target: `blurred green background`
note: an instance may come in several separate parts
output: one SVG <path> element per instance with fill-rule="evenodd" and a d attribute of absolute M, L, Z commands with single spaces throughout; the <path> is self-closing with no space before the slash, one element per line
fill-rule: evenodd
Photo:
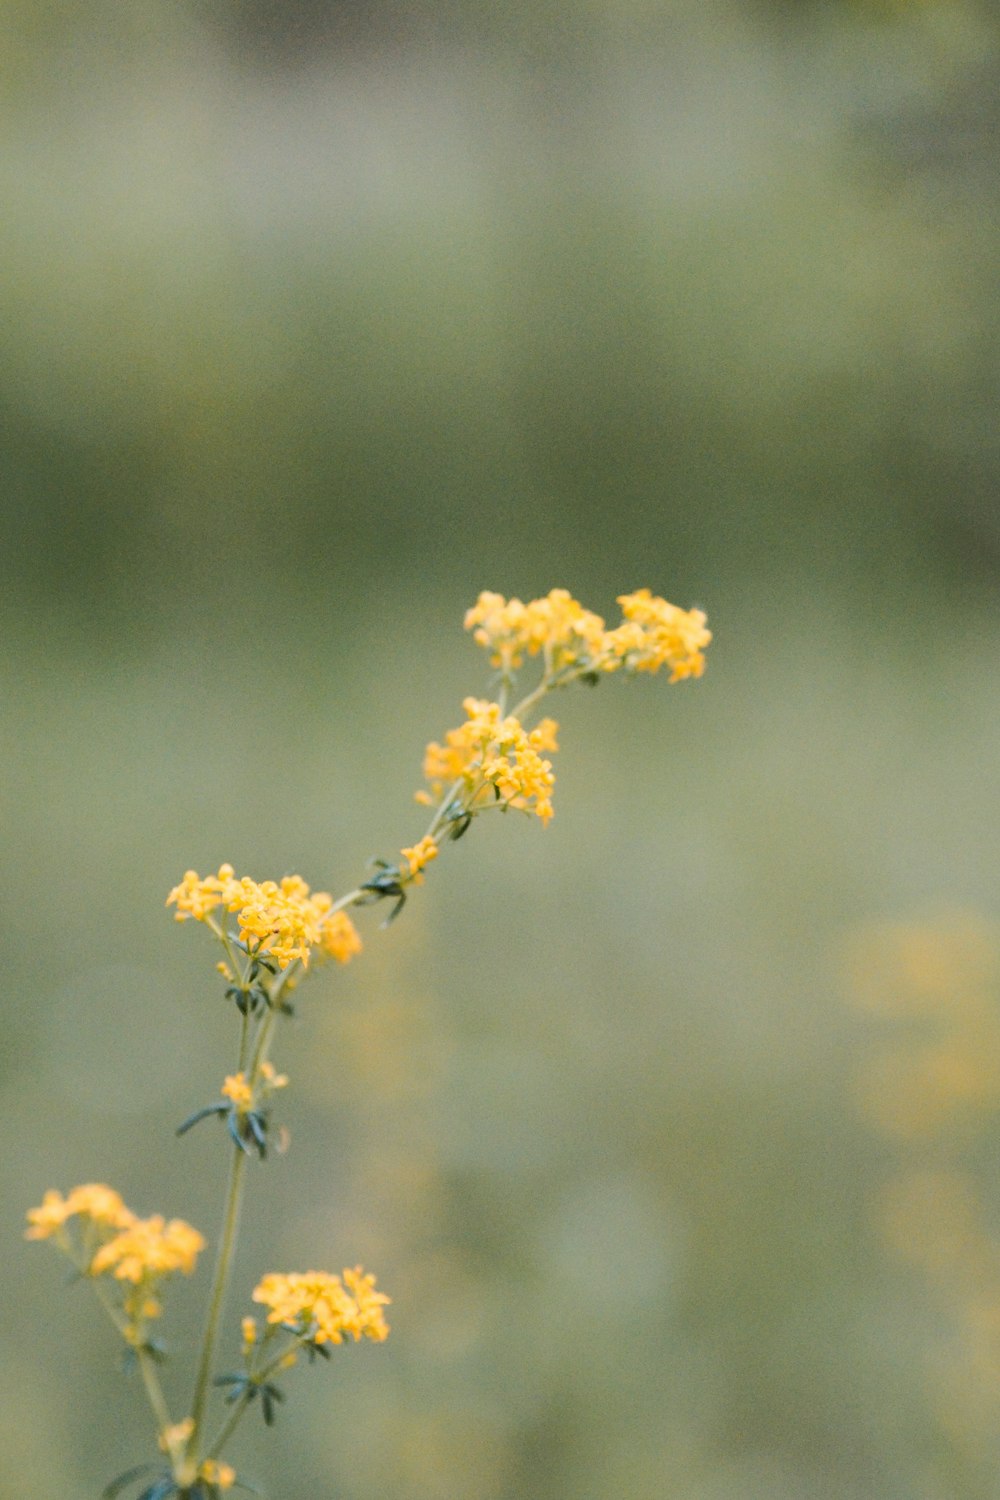
<path fill-rule="evenodd" d="M 301 875 L 336 894 L 420 832 L 420 760 L 489 675 L 460 622 L 481 588 L 530 597 L 561 585 L 613 620 L 617 593 L 642 586 L 708 612 L 715 639 L 701 683 L 611 682 L 561 699 L 556 822 L 488 821 L 440 862 L 390 932 L 366 922 L 363 959 L 312 980 L 279 1049 L 292 1151 L 254 1176 L 236 1285 L 273 1268 L 370 1266 L 393 1297 L 391 1340 L 298 1372 L 273 1436 L 248 1423 L 234 1461 L 277 1500 L 984 1500 L 1000 1494 L 1000 1297 L 993 1260 L 933 1251 L 913 1265 L 878 1225 L 884 1194 L 913 1167 L 939 1174 L 907 1201 L 919 1227 L 949 1220 L 941 1178 L 960 1172 L 987 1227 L 996 1212 L 996 1069 L 972 1088 L 967 1073 L 995 1052 L 998 792 L 1000 16 L 977 0 L 510 0 L 503 6 L 411 0 L 180 0 L 4 0 L 2 52 L 0 411 L 4 473 L 0 517 L 5 975 L 1 1483 L 2 1500 L 82 1500 L 150 1450 L 149 1421 L 96 1307 L 47 1251 L 22 1242 L 23 1213 L 50 1186 L 109 1180 L 138 1211 L 179 1214 L 214 1235 L 225 1165 L 218 1133 L 171 1134 L 231 1068 L 232 1032 L 204 932 L 174 925 L 162 902 L 186 867 Z M 959 1063 L 938 1068 L 948 1121 L 871 1108 L 873 1059 L 923 1036 L 972 984 Z M 199 1321 L 208 1270 L 174 1291 L 166 1332 L 181 1346 Z M 167 1380 L 181 1415 L 190 1371 L 179 1358 Z M 986 955 L 968 981 L 970 931 Z"/>

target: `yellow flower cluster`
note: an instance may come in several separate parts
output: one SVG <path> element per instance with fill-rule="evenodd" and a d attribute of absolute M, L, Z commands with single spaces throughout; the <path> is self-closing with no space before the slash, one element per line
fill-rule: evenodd
<path fill-rule="evenodd" d="M 69 1219 L 78 1216 L 92 1223 L 101 1231 L 126 1229 L 135 1222 L 135 1216 L 125 1205 L 119 1194 L 104 1184 L 84 1184 L 72 1190 L 66 1199 L 55 1189 L 46 1190 L 41 1206 L 29 1210 L 27 1216 L 29 1224 L 25 1237 L 34 1241 L 49 1238 L 66 1224 Z"/>
<path fill-rule="evenodd" d="M 53 1238 L 95 1277 L 110 1272 L 116 1280 L 130 1284 L 134 1290 L 125 1294 L 125 1312 L 134 1321 L 158 1316 L 161 1306 L 151 1294 L 159 1279 L 176 1271 L 191 1274 L 205 1242 L 199 1231 L 178 1218 L 168 1222 L 160 1215 L 140 1220 L 125 1204 L 115 1191 L 103 1184 L 86 1184 L 72 1190 L 66 1198 L 53 1189 L 46 1192 L 41 1205 L 28 1211 L 27 1238 L 37 1240 Z M 84 1229 L 80 1250 L 74 1250 L 63 1228 L 75 1216 L 83 1221 Z"/>
<path fill-rule="evenodd" d="M 491 662 L 507 673 L 521 665 L 525 657 L 545 653 L 548 674 L 626 671 L 657 671 L 666 664 L 671 668 L 671 681 L 700 676 L 704 669 L 704 649 L 712 639 L 701 610 L 686 611 L 643 589 L 618 597 L 624 617 L 620 626 L 606 631 L 604 619 L 581 606 L 565 589 L 554 589 L 544 598 L 525 603 L 490 592 L 481 593 L 475 606 L 466 613 L 465 628 L 473 631 L 474 639 L 491 653 Z"/>
<path fill-rule="evenodd" d="M 235 1482 L 236 1476 L 235 1470 L 229 1465 L 212 1459 L 205 1459 L 198 1470 L 198 1478 L 221 1491 L 229 1490 Z"/>
<path fill-rule="evenodd" d="M 359 1342 L 363 1336 L 375 1341 L 384 1341 L 389 1331 L 382 1309 L 391 1299 L 375 1290 L 375 1277 L 357 1268 L 344 1270 L 342 1278 L 325 1272 L 289 1273 L 271 1273 L 265 1276 L 253 1291 L 253 1300 L 270 1308 L 267 1323 L 291 1326 L 302 1336 L 318 1344 L 343 1342 L 346 1335 Z"/>
<path fill-rule="evenodd" d="M 501 707 L 496 703 L 470 698 L 463 700 L 468 722 L 447 732 L 445 746 L 432 741 L 425 754 L 424 773 L 436 798 L 441 796 L 445 786 L 459 780 L 464 783 L 466 810 L 479 811 L 491 805 L 510 806 L 535 813 L 545 825 L 553 815 L 551 796 L 554 780 L 550 761 L 543 759 L 540 752 L 557 750 L 556 722 L 545 718 L 532 731 L 526 731 L 515 716 L 501 717 Z M 427 794 L 420 794 L 420 800 L 429 801 Z"/>
<path fill-rule="evenodd" d="M 240 939 L 254 951 L 266 954 L 283 969 L 298 959 L 307 967 L 313 948 L 344 963 L 361 950 L 361 940 L 350 918 L 342 911 L 331 911 L 333 898 L 326 892 L 311 893 L 308 884 L 297 875 L 285 877 L 279 884 L 273 881 L 256 882 L 249 877 L 236 878 L 232 866 L 224 863 L 216 874 L 202 879 L 193 869 L 186 872 L 182 882 L 171 891 L 166 902 L 177 906 L 176 920 L 183 921 L 190 917 L 206 922 L 218 907 L 237 914 Z"/>
<path fill-rule="evenodd" d="M 254 1087 L 247 1079 L 243 1071 L 227 1076 L 221 1089 L 221 1094 L 235 1104 L 240 1111 L 247 1111 L 254 1102 Z M 260 1067 L 257 1089 L 258 1096 L 264 1096 L 287 1085 L 288 1081 L 287 1075 L 277 1074 L 273 1064 L 266 1060 Z"/>
<path fill-rule="evenodd" d="M 544 649 L 555 667 L 591 659 L 600 651 L 604 633 L 604 620 L 585 609 L 564 589 L 554 589 L 545 597 L 525 604 L 515 597 L 508 601 L 500 594 L 484 591 L 465 617 L 465 629 L 473 631 L 476 642 L 490 650 L 492 663 L 506 671 L 521 667 L 525 655 L 534 656 Z"/>
<path fill-rule="evenodd" d="M 96 1276 L 110 1270 L 117 1279 L 137 1284 L 144 1279 L 154 1279 L 176 1271 L 189 1275 L 193 1273 L 199 1252 L 206 1246 L 200 1233 L 184 1221 L 176 1219 L 167 1221 L 159 1214 L 147 1219 L 137 1219 L 99 1249 L 91 1262 L 90 1273 Z"/>
<path fill-rule="evenodd" d="M 422 870 L 439 855 L 438 845 L 433 837 L 426 835 L 416 846 L 403 848 L 401 852 L 406 865 L 404 871 L 414 883 L 419 883 L 422 878 Z"/>

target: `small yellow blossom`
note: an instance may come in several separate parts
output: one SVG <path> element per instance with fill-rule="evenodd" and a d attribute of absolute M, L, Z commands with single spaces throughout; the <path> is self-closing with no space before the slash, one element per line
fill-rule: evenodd
<path fill-rule="evenodd" d="M 551 670 L 560 670 L 588 660 L 599 650 L 604 630 L 604 620 L 587 610 L 564 589 L 554 589 L 544 598 L 525 604 L 515 597 L 508 602 L 502 595 L 486 591 L 480 594 L 476 604 L 465 616 L 465 628 L 473 631 L 475 641 L 490 651 L 492 664 L 508 672 L 522 665 L 525 655 L 533 656 L 545 651 Z"/>
<path fill-rule="evenodd" d="M 253 1091 L 242 1071 L 234 1075 L 230 1075 L 225 1078 L 221 1091 L 223 1096 L 230 1099 L 241 1111 L 249 1108 L 253 1101 Z"/>
<path fill-rule="evenodd" d="M 606 635 L 604 670 L 612 670 L 619 663 L 629 670 L 655 672 L 664 664 L 671 667 L 671 682 L 702 675 L 705 664 L 704 651 L 713 637 L 706 627 L 706 615 L 699 609 L 686 611 L 652 594 L 648 587 L 617 598 L 624 615 L 623 624 Z"/>
<path fill-rule="evenodd" d="M 138 1284 L 179 1270 L 185 1274 L 193 1274 L 198 1253 L 206 1246 L 200 1233 L 184 1221 L 176 1219 L 166 1222 L 160 1214 L 145 1220 L 136 1220 L 99 1249 L 91 1262 L 90 1273 L 96 1276 L 110 1270 L 116 1279 Z"/>
<path fill-rule="evenodd" d="M 242 1071 L 226 1077 L 220 1091 L 223 1097 L 228 1098 L 236 1107 L 239 1112 L 244 1113 L 252 1107 L 255 1101 L 255 1093 L 262 1097 L 287 1085 L 289 1081 L 287 1075 L 277 1073 L 272 1063 L 265 1061 L 260 1066 L 256 1091 Z"/>
<path fill-rule="evenodd" d="M 285 1087 L 289 1081 L 287 1075 L 277 1073 L 273 1064 L 269 1061 L 264 1061 L 260 1067 L 260 1075 L 267 1090 L 272 1091 Z"/>
<path fill-rule="evenodd" d="M 194 1429 L 194 1421 L 191 1416 L 182 1421 L 167 1427 L 163 1429 L 158 1438 L 158 1445 L 162 1452 L 173 1454 L 183 1449 Z"/>
<path fill-rule="evenodd" d="M 25 1235 L 29 1239 L 44 1239 L 49 1237 L 72 1217 L 78 1215 L 103 1228 L 124 1229 L 135 1222 L 135 1217 L 114 1190 L 103 1184 L 86 1184 L 73 1189 L 65 1200 L 57 1190 L 50 1189 L 44 1194 L 42 1206 L 29 1210 L 27 1216 L 30 1226 Z"/>
<path fill-rule="evenodd" d="M 257 1326 L 255 1320 L 249 1316 L 242 1318 L 241 1327 L 244 1353 L 248 1354 L 253 1348 L 257 1341 Z"/>
<path fill-rule="evenodd" d="M 438 856 L 439 850 L 435 839 L 429 835 L 422 838 L 416 846 L 403 848 L 401 853 L 409 868 L 409 876 L 416 883 L 422 879 L 421 873 L 426 866 Z"/>
<path fill-rule="evenodd" d="M 470 812 L 481 811 L 499 803 L 535 813 L 545 825 L 553 815 L 551 796 L 554 780 L 550 762 L 541 758 L 540 751 L 555 748 L 556 723 L 548 718 L 529 733 L 513 715 L 502 717 L 499 704 L 469 697 L 463 700 L 468 722 L 447 732 L 445 745 L 430 743 L 425 756 L 424 774 L 438 797 L 446 784 L 457 780 L 464 783 L 465 806 Z"/>
<path fill-rule="evenodd" d="M 205 1459 L 198 1470 L 198 1477 L 203 1481 L 223 1491 L 231 1488 L 236 1478 L 235 1470 L 229 1465 L 212 1459 Z"/>
<path fill-rule="evenodd" d="M 176 919 L 182 921 L 190 917 L 206 922 L 219 907 L 237 915 L 240 940 L 254 952 L 265 954 L 283 968 L 297 960 L 307 967 L 314 947 L 344 963 L 361 948 L 360 939 L 345 912 L 332 912 L 333 898 L 326 892 L 311 893 L 308 884 L 297 875 L 284 877 L 280 883 L 272 881 L 257 882 L 248 877 L 236 878 L 231 864 L 223 864 L 216 875 L 202 879 L 195 871 L 187 871 L 181 883 L 170 892 L 166 902 L 177 906 Z"/>
<path fill-rule="evenodd" d="M 340 963 L 345 964 L 355 955 L 361 952 L 363 946 L 361 938 L 353 922 L 345 911 L 337 911 L 326 918 L 322 926 L 321 937 L 323 951 Z"/>
<path fill-rule="evenodd" d="M 382 1309 L 391 1299 L 375 1290 L 375 1278 L 357 1267 L 343 1272 L 343 1278 L 325 1272 L 287 1273 L 268 1273 L 254 1290 L 252 1299 L 270 1308 L 267 1323 L 289 1325 L 302 1337 L 317 1343 L 342 1343 L 346 1335 L 358 1342 L 363 1336 L 378 1342 L 384 1340 L 389 1332 Z"/>

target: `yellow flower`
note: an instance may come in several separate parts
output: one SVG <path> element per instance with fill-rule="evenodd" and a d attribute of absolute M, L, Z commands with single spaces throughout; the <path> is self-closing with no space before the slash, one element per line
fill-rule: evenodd
<path fill-rule="evenodd" d="M 439 850 L 436 842 L 432 836 L 424 836 L 416 846 L 403 848 L 401 852 L 404 859 L 409 867 L 409 876 L 416 883 L 422 879 L 421 873 L 425 866 L 438 856 Z M 406 872 L 404 867 L 404 877 Z"/>
<path fill-rule="evenodd" d="M 265 1061 L 260 1066 L 256 1091 L 242 1071 L 226 1077 L 220 1091 L 223 1097 L 230 1099 L 240 1113 L 244 1113 L 252 1107 L 255 1101 L 255 1093 L 260 1099 L 288 1084 L 288 1076 L 277 1073 L 272 1063 Z"/>
<path fill-rule="evenodd" d="M 116 1279 L 138 1284 L 179 1270 L 185 1274 L 193 1274 L 198 1253 L 206 1246 L 200 1233 L 184 1221 L 176 1219 L 166 1222 L 160 1214 L 145 1220 L 136 1220 L 97 1251 L 90 1265 L 90 1273 L 95 1276 L 111 1270 Z"/>
<path fill-rule="evenodd" d="M 671 682 L 702 675 L 705 663 L 703 652 L 713 637 L 706 627 L 706 615 L 700 610 L 685 611 L 652 594 L 647 587 L 634 593 L 618 596 L 624 618 L 623 624 L 606 635 L 604 646 L 606 658 L 602 665 L 604 670 L 613 670 L 620 664 L 628 670 L 656 672 L 664 664 L 671 667 Z"/>
<path fill-rule="evenodd" d="M 182 1421 L 167 1427 L 162 1430 L 158 1439 L 158 1445 L 162 1452 L 173 1454 L 183 1448 L 194 1429 L 194 1421 L 191 1416 Z"/>
<path fill-rule="evenodd" d="M 72 1217 L 77 1215 L 87 1218 L 94 1224 L 104 1228 L 124 1229 L 135 1221 L 135 1217 L 114 1190 L 103 1184 L 87 1184 L 74 1188 L 65 1200 L 57 1190 L 47 1190 L 39 1207 L 29 1210 L 27 1216 L 30 1226 L 24 1236 L 29 1239 L 44 1239 L 49 1237 Z"/>
<path fill-rule="evenodd" d="M 277 1073 L 272 1062 L 264 1061 L 260 1067 L 260 1076 L 267 1091 L 273 1091 L 287 1086 L 289 1080 L 287 1075 Z"/>
<path fill-rule="evenodd" d="M 325 918 L 321 926 L 321 943 L 323 952 L 334 958 L 339 963 L 346 964 L 355 955 L 361 952 L 363 947 L 361 938 L 353 922 L 345 911 L 337 911 Z"/>
<path fill-rule="evenodd" d="M 555 782 L 550 762 L 541 758 L 540 751 L 556 748 L 554 720 L 546 719 L 528 733 L 514 715 L 502 718 L 499 704 L 469 697 L 463 700 L 468 722 L 447 732 L 445 745 L 428 745 L 423 770 L 437 797 L 441 795 L 447 782 L 463 781 L 466 810 L 476 813 L 498 805 L 510 806 L 535 813 L 545 825 L 553 815 L 551 792 Z"/>
<path fill-rule="evenodd" d="M 384 1341 L 389 1331 L 382 1309 L 391 1299 L 375 1290 L 375 1278 L 357 1267 L 343 1272 L 343 1278 L 325 1272 L 289 1273 L 268 1273 L 253 1291 L 253 1299 L 269 1308 L 267 1323 L 289 1325 L 303 1338 L 318 1344 L 329 1342 L 339 1344 L 348 1336 L 358 1342 L 363 1336 L 376 1341 Z"/>
<path fill-rule="evenodd" d="M 222 1491 L 231 1488 L 235 1481 L 236 1476 L 235 1471 L 230 1465 L 211 1459 L 205 1459 L 198 1470 L 198 1478 Z"/>
<path fill-rule="evenodd" d="M 166 902 L 177 906 L 176 919 L 182 921 L 190 917 L 205 922 L 219 907 L 237 915 L 240 940 L 254 952 L 266 954 L 282 968 L 297 960 L 307 967 L 314 947 L 344 963 L 362 946 L 350 919 L 342 912 L 331 912 L 333 898 L 326 892 L 311 893 L 308 885 L 299 875 L 286 876 L 280 881 L 257 882 L 249 877 L 235 878 L 232 865 L 223 864 L 216 875 L 203 879 L 194 871 L 187 871 L 182 882 L 171 891 Z"/>
<path fill-rule="evenodd" d="M 522 665 L 525 655 L 533 656 L 545 651 L 551 670 L 559 670 L 589 659 L 600 648 L 605 621 L 585 608 L 564 589 L 553 589 L 546 597 L 524 604 L 514 597 L 508 602 L 501 594 L 482 592 L 475 606 L 465 614 L 465 628 L 473 631 L 475 641 L 490 651 L 492 664 L 508 672 Z"/>
<path fill-rule="evenodd" d="M 230 1075 L 225 1078 L 221 1091 L 222 1095 L 228 1098 L 241 1110 L 248 1109 L 253 1102 L 253 1091 L 242 1071 L 234 1075 Z"/>
<path fill-rule="evenodd" d="M 544 653 L 549 676 L 577 677 L 588 671 L 611 672 L 620 669 L 655 672 L 663 665 L 671 666 L 671 681 L 700 676 L 704 669 L 704 649 L 711 640 L 703 611 L 679 609 L 645 588 L 619 597 L 624 622 L 614 630 L 606 631 L 603 618 L 586 609 L 564 589 L 553 589 L 546 597 L 525 603 L 490 592 L 481 593 L 475 606 L 466 613 L 465 628 L 473 631 L 475 641 L 490 651 L 492 663 L 508 673 L 522 664 L 524 657 Z"/>
<path fill-rule="evenodd" d="M 241 1326 L 244 1354 L 248 1354 L 253 1348 L 257 1341 L 257 1326 L 255 1320 L 249 1316 L 242 1318 Z"/>

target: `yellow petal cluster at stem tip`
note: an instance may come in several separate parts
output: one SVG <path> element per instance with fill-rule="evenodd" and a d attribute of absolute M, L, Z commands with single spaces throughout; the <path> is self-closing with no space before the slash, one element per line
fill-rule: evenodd
<path fill-rule="evenodd" d="M 198 1470 L 198 1478 L 222 1491 L 230 1489 L 234 1484 L 236 1477 L 235 1471 L 230 1465 L 211 1459 L 205 1459 Z"/>
<path fill-rule="evenodd" d="M 227 1098 L 241 1110 L 249 1108 L 253 1099 L 253 1090 L 242 1071 L 234 1075 L 227 1075 L 221 1089 L 222 1096 Z"/>
<path fill-rule="evenodd" d="M 401 853 L 408 867 L 408 875 L 415 883 L 419 883 L 422 878 L 421 873 L 426 866 L 439 855 L 438 845 L 432 836 L 427 835 L 421 839 L 416 846 L 403 848 Z"/>
<path fill-rule="evenodd" d="M 161 1451 L 172 1455 L 183 1449 L 194 1429 L 194 1421 L 191 1416 L 182 1421 L 167 1427 L 162 1430 L 158 1439 L 158 1445 Z"/>
<path fill-rule="evenodd" d="M 589 671 L 606 673 L 618 670 L 656 672 L 663 665 L 671 667 L 671 682 L 701 675 L 704 669 L 704 649 L 711 641 L 704 612 L 697 609 L 685 611 L 644 588 L 618 597 L 624 615 L 620 626 L 606 631 L 604 619 L 581 606 L 564 588 L 527 603 L 486 591 L 466 614 L 465 628 L 473 631 L 474 640 L 490 652 L 492 663 L 508 673 L 523 664 L 524 657 L 544 653 L 550 675 L 570 677 Z"/>
<path fill-rule="evenodd" d="M 235 878 L 232 865 L 222 864 L 217 874 L 202 878 L 193 869 L 186 872 L 182 881 L 169 893 L 166 905 L 176 905 L 175 920 L 195 919 L 206 922 L 218 908 L 237 914 L 240 940 L 256 952 L 265 953 L 283 969 L 296 960 L 307 966 L 313 949 L 344 963 L 361 950 L 361 940 L 348 915 L 342 911 L 332 911 L 333 899 L 327 892 L 310 893 L 309 885 L 297 875 L 284 877 L 280 883 L 272 881 L 257 882 L 248 877 Z"/>
<path fill-rule="evenodd" d="M 36 1240 L 48 1238 L 74 1216 L 79 1216 L 104 1229 L 123 1230 L 136 1221 L 136 1216 L 126 1207 L 119 1194 L 105 1184 L 84 1184 L 72 1190 L 66 1199 L 55 1189 L 47 1190 L 39 1207 L 29 1210 L 27 1215 L 29 1226 L 24 1237 Z"/>
<path fill-rule="evenodd" d="M 254 1089 L 242 1071 L 234 1075 L 227 1076 L 220 1091 L 223 1097 L 230 1099 L 241 1112 L 250 1108 L 254 1101 Z M 277 1073 L 272 1063 L 264 1060 L 259 1069 L 257 1092 L 263 1096 L 282 1088 L 289 1084 L 287 1075 Z"/>
<path fill-rule="evenodd" d="M 472 630 L 475 641 L 490 651 L 492 663 L 507 672 L 521 666 L 525 655 L 534 656 L 543 651 L 549 655 L 553 669 L 561 669 L 590 658 L 599 650 L 604 630 L 604 620 L 587 610 L 564 589 L 553 589 L 548 595 L 525 604 L 515 597 L 508 601 L 501 595 L 485 590 L 465 616 L 465 629 Z"/>
<path fill-rule="evenodd" d="M 363 1336 L 375 1341 L 384 1341 L 389 1331 L 382 1309 L 391 1299 L 375 1289 L 375 1277 L 356 1268 L 343 1270 L 343 1278 L 326 1272 L 286 1273 L 268 1273 L 253 1291 L 253 1300 L 270 1308 L 267 1323 L 288 1325 L 301 1336 L 315 1343 L 343 1343 L 346 1335 L 358 1342 Z"/>
<path fill-rule="evenodd" d="M 116 1279 L 134 1283 L 179 1271 L 188 1275 L 193 1273 L 198 1255 L 206 1245 L 203 1236 L 190 1225 L 179 1219 L 167 1221 L 159 1214 L 145 1220 L 136 1220 L 100 1248 L 94 1256 L 90 1266 L 90 1273 L 96 1276 L 110 1270 Z"/>
<path fill-rule="evenodd" d="M 460 779 L 464 783 L 466 807 L 471 811 L 485 810 L 491 806 L 507 805 L 534 813 L 546 825 L 553 815 L 551 796 L 555 778 L 550 764 L 539 752 L 557 750 L 555 721 L 545 718 L 532 731 L 526 731 L 514 715 L 503 716 L 499 704 L 469 697 L 463 700 L 468 722 L 447 732 L 444 746 L 432 741 L 425 754 L 424 774 L 437 797 L 446 785 Z"/>

